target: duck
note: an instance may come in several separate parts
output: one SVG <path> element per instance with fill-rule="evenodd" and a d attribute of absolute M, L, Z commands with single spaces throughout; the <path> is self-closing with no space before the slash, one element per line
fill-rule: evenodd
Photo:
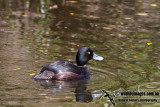
<path fill-rule="evenodd" d="M 40 73 L 33 77 L 35 79 L 40 80 L 38 79 L 43 80 L 53 80 L 66 81 L 70 81 L 79 80 L 85 78 L 90 78 L 89 66 L 88 68 L 86 65 L 86 63 L 90 60 L 92 59 L 102 61 L 103 59 L 103 57 L 99 56 L 94 53 L 90 47 L 83 47 L 79 49 L 76 56 L 76 61 L 77 65 L 76 65 L 69 61 L 57 61 L 48 65 L 44 66 L 41 70 Z"/>

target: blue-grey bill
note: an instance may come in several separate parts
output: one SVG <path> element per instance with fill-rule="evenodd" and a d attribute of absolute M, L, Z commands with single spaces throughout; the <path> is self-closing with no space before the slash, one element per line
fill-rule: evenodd
<path fill-rule="evenodd" d="M 93 55 L 93 59 L 97 60 L 102 61 L 104 58 L 95 54 L 94 52 Z"/>

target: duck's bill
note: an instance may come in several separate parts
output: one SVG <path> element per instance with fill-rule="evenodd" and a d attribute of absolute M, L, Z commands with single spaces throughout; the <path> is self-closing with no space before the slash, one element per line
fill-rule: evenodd
<path fill-rule="evenodd" d="M 103 59 L 103 57 L 99 56 L 94 53 L 93 54 L 93 59 L 96 60 L 102 61 Z"/>

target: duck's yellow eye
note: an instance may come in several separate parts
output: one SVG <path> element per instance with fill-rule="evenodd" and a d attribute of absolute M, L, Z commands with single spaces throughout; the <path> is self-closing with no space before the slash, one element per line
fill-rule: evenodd
<path fill-rule="evenodd" d="M 88 54 L 91 54 L 89 51 Z"/>

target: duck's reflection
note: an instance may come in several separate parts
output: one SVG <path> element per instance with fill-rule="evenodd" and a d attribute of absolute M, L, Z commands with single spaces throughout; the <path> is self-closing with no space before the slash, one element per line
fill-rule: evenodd
<path fill-rule="evenodd" d="M 102 95 L 103 94 L 99 94 L 99 95 L 95 97 L 95 94 L 91 94 L 91 92 L 87 90 L 87 85 L 89 81 L 89 79 L 82 79 L 84 80 L 72 81 L 63 81 L 47 80 L 34 80 L 37 82 L 42 86 L 46 88 L 58 89 L 69 88 L 75 88 L 75 91 L 74 91 L 77 103 L 78 102 L 90 102 L 96 98 Z M 60 92 L 54 91 L 52 92 L 54 93 L 58 93 Z"/>

